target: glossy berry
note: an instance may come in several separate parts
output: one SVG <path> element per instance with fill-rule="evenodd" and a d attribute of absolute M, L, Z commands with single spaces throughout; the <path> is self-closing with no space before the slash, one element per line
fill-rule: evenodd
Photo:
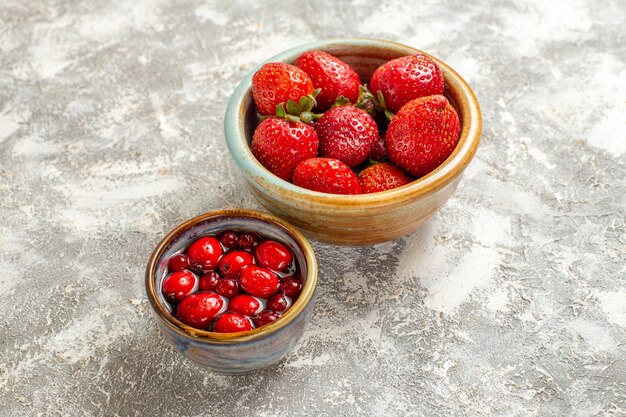
<path fill-rule="evenodd" d="M 177 253 L 170 258 L 168 262 L 168 269 L 170 272 L 179 271 L 185 269 L 189 267 L 189 260 L 186 255 L 181 253 Z"/>
<path fill-rule="evenodd" d="M 271 240 L 266 240 L 257 245 L 254 249 L 254 255 L 258 265 L 275 271 L 282 272 L 289 268 L 293 260 L 293 256 L 290 250 L 284 244 Z"/>
<path fill-rule="evenodd" d="M 411 182 L 411 179 L 403 173 L 400 169 L 389 163 L 380 163 L 371 166 L 361 171 L 357 177 L 362 189 L 363 193 L 372 193 L 384 191 L 399 187 L 407 184 Z"/>
<path fill-rule="evenodd" d="M 342 162 L 336 159 L 328 158 L 311 158 L 300 163 L 294 172 L 294 176 L 293 181 L 295 185 L 315 191 L 334 194 L 361 194 L 361 189 L 356 176 L 352 170 Z"/>
<path fill-rule="evenodd" d="M 183 270 L 181 271 L 177 271 L 170 274 L 163 280 L 162 289 L 163 295 L 168 299 L 176 303 L 180 301 L 187 296 L 197 291 L 199 285 L 198 278 L 191 272 L 187 270 Z"/>
<path fill-rule="evenodd" d="M 316 98 L 317 104 L 317 110 L 324 111 L 331 107 L 341 95 L 346 98 L 352 103 L 355 103 L 359 96 L 359 90 L 360 80 L 358 75 L 349 65 L 332 55 L 322 51 L 308 51 L 299 56 L 294 63 L 294 65 L 306 72 L 312 80 L 314 88 L 322 89 Z"/>
<path fill-rule="evenodd" d="M 303 284 L 301 279 L 296 277 L 287 277 L 281 281 L 280 286 L 280 292 L 293 299 L 294 300 L 298 298 L 302 290 Z"/>
<path fill-rule="evenodd" d="M 232 333 L 246 331 L 253 329 L 252 324 L 249 319 L 242 315 L 237 313 L 231 312 L 226 312 L 220 316 L 214 321 L 213 326 L 213 331 L 220 333 Z"/>
<path fill-rule="evenodd" d="M 253 265 L 242 268 L 239 277 L 239 281 L 242 289 L 249 294 L 261 298 L 267 298 L 277 292 L 280 283 L 278 277 L 271 271 L 265 268 Z"/>
<path fill-rule="evenodd" d="M 264 310 L 253 318 L 254 323 L 257 328 L 273 322 L 280 318 L 280 314 L 274 311 L 270 310 Z"/>
<path fill-rule="evenodd" d="M 209 271 L 202 276 L 199 281 L 199 291 L 214 291 L 217 284 L 221 277 L 217 272 L 213 271 Z"/>
<path fill-rule="evenodd" d="M 238 244 L 241 249 L 251 249 L 255 245 L 261 240 L 261 236 L 256 233 L 252 232 L 241 232 L 238 239 Z"/>
<path fill-rule="evenodd" d="M 206 329 L 214 318 L 221 312 L 224 306 L 224 300 L 217 294 L 210 292 L 199 292 L 188 296 L 181 301 L 177 308 L 176 312 L 179 319 L 187 325 L 200 329 Z"/>
<path fill-rule="evenodd" d="M 232 249 L 237 247 L 238 246 L 237 241 L 238 243 L 238 233 L 234 231 L 228 231 L 221 233 L 218 237 L 218 239 L 222 245 L 229 249 Z"/>
<path fill-rule="evenodd" d="M 223 253 L 223 250 L 218 240 L 213 237 L 202 237 L 194 242 L 188 249 L 186 253 L 190 262 L 190 268 L 199 271 L 213 270 L 217 267 L 219 260 Z"/>
<path fill-rule="evenodd" d="M 254 262 L 254 258 L 251 253 L 244 251 L 233 251 L 226 254 L 220 259 L 219 264 L 219 269 L 222 274 L 225 278 L 236 278 L 239 274 L 242 267 L 253 264 Z"/>
<path fill-rule="evenodd" d="M 300 97 L 308 95 L 314 91 L 313 84 L 309 76 L 303 71 L 295 66 L 283 63 L 269 63 L 264 65 L 253 75 L 252 82 L 252 95 L 258 111 L 261 115 L 275 115 L 277 104 L 284 103 L 288 100 L 298 101 Z"/>
<path fill-rule="evenodd" d="M 225 278 L 218 281 L 215 288 L 215 292 L 229 299 L 235 297 L 239 292 L 239 284 L 237 280 L 233 278 Z"/>
<path fill-rule="evenodd" d="M 260 310 L 261 306 L 260 301 L 256 298 L 246 294 L 239 294 L 231 299 L 229 302 L 228 307 L 229 310 L 243 315 L 249 316 L 253 316 Z"/>
<path fill-rule="evenodd" d="M 313 127 L 302 122 L 289 121 L 281 118 L 272 117 L 264 120 L 258 125 L 253 135 L 251 146 L 251 150 L 256 159 L 267 169 L 275 175 L 284 180 L 291 181 L 295 167 L 303 160 L 317 156 L 319 140 Z"/>
<path fill-rule="evenodd" d="M 350 167 L 356 166 L 366 160 L 379 139 L 378 128 L 375 121 L 365 110 L 352 106 L 346 105 L 332 108 L 325 113 L 314 126 L 319 140 L 319 156 L 338 159 Z"/>
<path fill-rule="evenodd" d="M 290 299 L 289 299 L 283 294 L 278 293 L 270 297 L 267 301 L 267 308 L 274 311 L 281 313 L 285 311 L 290 307 L 291 303 Z"/>
<path fill-rule="evenodd" d="M 398 112 L 403 105 L 416 98 L 440 94 L 444 92 L 444 80 L 438 65 L 429 57 L 422 54 L 417 54 L 394 59 L 380 66 L 373 74 L 370 81 L 371 90 L 376 96 L 380 90 L 384 97 L 387 109 L 394 113 Z"/>
<path fill-rule="evenodd" d="M 386 135 L 386 144 L 389 159 L 396 165 L 415 177 L 421 177 L 432 171 L 445 161 L 454 150 L 459 140 L 460 124 L 457 113 L 444 96 L 440 95 L 434 95 L 426 97 L 419 98 L 408 103 L 397 113 L 390 123 Z"/>

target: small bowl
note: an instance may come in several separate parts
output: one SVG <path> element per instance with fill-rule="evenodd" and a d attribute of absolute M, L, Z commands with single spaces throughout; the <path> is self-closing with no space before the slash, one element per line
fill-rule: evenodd
<path fill-rule="evenodd" d="M 225 118 L 225 137 L 231 154 L 244 176 L 246 184 L 258 201 L 268 210 L 292 223 L 314 239 L 329 243 L 345 245 L 364 245 L 392 240 L 412 232 L 435 215 L 454 192 L 466 167 L 472 159 L 478 146 L 481 133 L 481 115 L 478 103 L 470 87 L 455 71 L 442 61 L 431 56 L 439 66 L 444 76 L 446 95 L 459 114 L 462 129 L 457 147 L 447 160 L 431 173 L 402 187 L 379 193 L 355 195 L 338 195 L 321 193 L 301 188 L 279 178 L 262 166 L 251 153 L 250 144 L 256 122 L 256 112 L 251 95 L 251 79 L 258 66 L 244 78 L 230 99 Z M 310 43 L 290 49 L 271 58 L 266 62 L 281 62 L 292 63 L 303 52 L 311 50 L 322 50 L 332 54 L 351 65 L 361 78 L 362 82 L 366 82 L 377 67 L 394 58 L 423 52 L 408 46 L 388 41 L 371 39 L 336 39 Z"/>
<path fill-rule="evenodd" d="M 267 214 L 249 210 L 224 210 L 207 213 L 186 221 L 169 232 L 156 247 L 150 257 L 146 271 L 146 291 L 161 331 L 172 344 L 188 358 L 215 371 L 232 374 L 245 373 L 271 365 L 282 359 L 297 343 L 311 317 L 314 304 L 317 279 L 317 265 L 315 256 L 309 243 L 296 228 L 277 218 Z M 160 290 L 169 258 L 175 253 L 187 247 L 197 238 L 204 235 L 212 235 L 225 230 L 245 230 L 257 232 L 263 236 L 280 241 L 290 248 L 299 264 L 303 283 L 303 288 L 301 294 L 291 307 L 276 322 L 248 331 L 236 333 L 217 333 L 195 329 L 183 323 L 175 317 Z"/>

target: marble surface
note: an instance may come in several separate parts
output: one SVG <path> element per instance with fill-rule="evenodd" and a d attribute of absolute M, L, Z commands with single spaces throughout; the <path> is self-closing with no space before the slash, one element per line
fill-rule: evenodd
<path fill-rule="evenodd" d="M 37 1 L 3 0 L 0 9 L 0 415 L 275 416 L 626 416 L 626 184 L 626 50 L 624 41 L 625 1 L 457 1 L 322 1 L 282 2 L 206 1 Z M 169 228 L 196 214 L 225 207 L 260 208 L 245 188 L 224 144 L 222 120 L 228 98 L 239 80 L 258 62 L 291 46 L 333 36 L 367 36 L 395 40 L 429 51 L 457 69 L 476 91 L 484 114 L 484 139 L 457 192 L 435 219 L 416 233 L 394 242 L 363 248 L 341 248 L 314 243 L 320 266 L 319 299 L 312 322 L 298 346 L 282 363 L 270 369 L 241 377 L 219 376 L 187 362 L 169 346 L 158 331 L 143 290 L 143 271 L 150 251 Z"/>

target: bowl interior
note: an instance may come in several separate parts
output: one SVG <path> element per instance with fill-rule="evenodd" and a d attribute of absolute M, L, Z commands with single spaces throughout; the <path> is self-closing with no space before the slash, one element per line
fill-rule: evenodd
<path fill-rule="evenodd" d="M 151 301 L 158 303 L 154 307 L 158 314 L 167 322 L 194 337 L 204 337 L 217 340 L 233 339 L 241 335 L 255 336 L 268 330 L 272 330 L 274 325 L 283 322 L 298 312 L 311 296 L 315 285 L 315 265 L 311 265 L 306 253 L 312 254 L 310 247 L 298 232 L 286 226 L 282 221 L 272 219 L 270 215 L 244 210 L 238 210 L 231 214 L 215 215 L 206 215 L 189 221 L 177 227 L 162 241 L 153 254 L 154 262 L 149 263 L 148 278 L 148 291 Z M 275 322 L 262 327 L 245 332 L 235 333 L 217 333 L 195 329 L 183 323 L 172 314 L 172 309 L 160 291 L 164 279 L 167 275 L 167 266 L 169 258 L 176 253 L 184 250 L 200 237 L 217 234 L 225 230 L 250 231 L 258 233 L 264 237 L 279 241 L 287 246 L 293 253 L 299 268 L 299 272 L 303 281 L 303 289 L 301 295 L 280 319 Z M 303 249 L 303 244 L 308 247 Z"/>

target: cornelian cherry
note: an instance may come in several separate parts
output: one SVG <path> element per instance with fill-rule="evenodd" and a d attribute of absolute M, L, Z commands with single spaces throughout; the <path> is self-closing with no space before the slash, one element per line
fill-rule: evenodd
<path fill-rule="evenodd" d="M 239 292 L 239 284 L 237 280 L 233 278 L 225 278 L 218 281 L 216 285 L 215 290 L 218 294 L 223 296 L 229 299 L 235 297 Z"/>
<path fill-rule="evenodd" d="M 275 321 L 280 318 L 280 314 L 274 311 L 270 310 L 265 310 L 260 313 L 257 316 L 253 317 L 253 322 L 257 328 L 265 325 Z"/>
<path fill-rule="evenodd" d="M 218 265 L 219 260 L 223 253 L 223 250 L 218 240 L 213 237 L 202 237 L 194 242 L 187 250 L 186 255 L 188 256 L 191 268 L 200 271 L 206 271 L 215 269 Z"/>
<path fill-rule="evenodd" d="M 238 239 L 238 246 L 242 249 L 250 249 L 261 240 L 261 236 L 256 233 L 252 232 L 240 232 Z"/>
<path fill-rule="evenodd" d="M 181 321 L 190 326 L 200 329 L 206 329 L 214 318 L 221 312 L 224 306 L 224 300 L 218 294 L 211 292 L 199 292 L 188 296 L 181 301 L 177 308 L 177 315 Z"/>
<path fill-rule="evenodd" d="M 281 313 L 286 311 L 291 305 L 291 300 L 283 294 L 278 293 L 274 295 L 267 300 L 267 308 L 274 311 Z"/>
<path fill-rule="evenodd" d="M 177 253 L 170 258 L 168 262 L 168 270 L 171 272 L 179 271 L 185 269 L 189 267 L 189 259 L 185 254 L 181 253 Z"/>
<path fill-rule="evenodd" d="M 284 244 L 271 240 L 267 240 L 258 244 L 254 249 L 255 258 L 260 266 L 276 271 L 281 272 L 289 268 L 293 260 L 293 256 L 290 250 Z"/>
<path fill-rule="evenodd" d="M 266 298 L 277 292 L 280 283 L 278 278 L 271 270 L 253 265 L 249 265 L 241 269 L 239 276 L 239 283 L 244 291 L 254 296 L 262 298 Z"/>
<path fill-rule="evenodd" d="M 296 277 L 287 277 L 281 281 L 280 286 L 280 292 L 293 299 L 294 300 L 298 298 L 302 290 L 303 284 L 301 279 Z"/>
<path fill-rule="evenodd" d="M 162 285 L 162 294 L 168 299 L 173 302 L 178 302 L 187 296 L 197 291 L 199 285 L 198 278 L 191 272 L 187 270 L 183 270 L 181 271 L 177 271 L 172 273 L 165 278 Z"/>
<path fill-rule="evenodd" d="M 249 319 L 239 313 L 227 312 L 217 318 L 213 324 L 213 331 L 221 333 L 229 333 L 245 331 L 253 329 L 252 324 Z"/>
<path fill-rule="evenodd" d="M 220 259 L 219 264 L 219 269 L 223 276 L 227 278 L 236 278 L 239 274 L 242 267 L 253 264 L 254 262 L 254 258 L 252 254 L 246 251 L 240 251 L 233 251 L 226 254 Z"/>
<path fill-rule="evenodd" d="M 214 291 L 216 286 L 218 282 L 221 278 L 217 272 L 213 271 L 210 271 L 201 276 L 199 283 L 199 291 Z"/>
<path fill-rule="evenodd" d="M 261 308 L 261 302 L 256 298 L 246 294 L 239 294 L 232 298 L 229 302 L 228 308 L 229 310 L 243 315 L 250 316 L 254 316 Z"/>
<path fill-rule="evenodd" d="M 221 233 L 218 237 L 219 241 L 227 248 L 232 249 L 238 247 L 238 238 L 239 236 L 237 232 L 233 231 L 228 231 Z"/>

